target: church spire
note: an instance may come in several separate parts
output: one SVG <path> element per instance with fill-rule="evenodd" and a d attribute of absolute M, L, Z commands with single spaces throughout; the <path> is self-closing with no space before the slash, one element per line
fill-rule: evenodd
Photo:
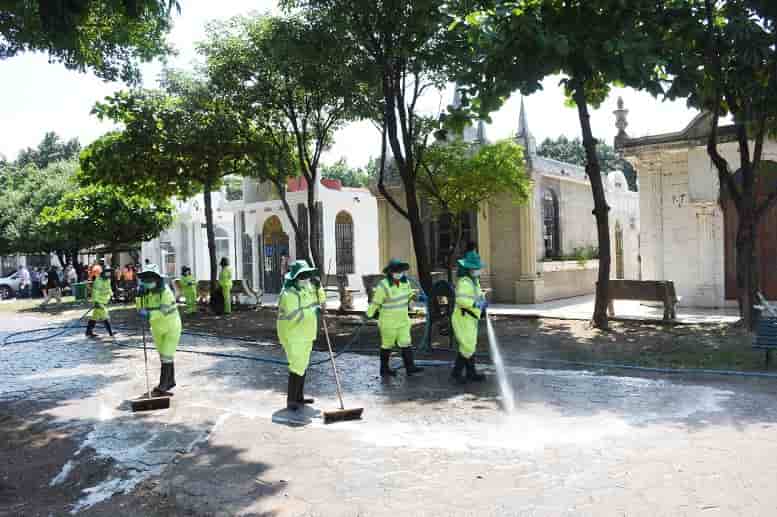
<path fill-rule="evenodd" d="M 529 128 L 523 96 L 522 95 L 519 116 L 518 127 L 515 139 L 516 139 L 517 143 L 524 147 L 527 157 L 536 153 L 536 142 Z"/>

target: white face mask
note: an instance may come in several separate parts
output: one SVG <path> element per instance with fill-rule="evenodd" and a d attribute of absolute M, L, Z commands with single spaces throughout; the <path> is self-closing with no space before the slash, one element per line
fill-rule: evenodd
<path fill-rule="evenodd" d="M 298 287 L 304 289 L 310 288 L 312 282 L 308 279 L 301 279 L 296 283 L 298 283 Z"/>
<path fill-rule="evenodd" d="M 405 275 L 404 273 L 392 273 L 392 277 L 394 280 L 398 280 L 398 281 L 403 279 Z"/>
<path fill-rule="evenodd" d="M 480 277 L 481 273 L 481 270 L 477 269 L 471 271 L 471 275 L 473 278 L 477 278 Z"/>

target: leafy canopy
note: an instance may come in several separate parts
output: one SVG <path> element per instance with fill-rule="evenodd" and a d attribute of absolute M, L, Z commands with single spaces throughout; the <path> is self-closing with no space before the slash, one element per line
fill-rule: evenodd
<path fill-rule="evenodd" d="M 171 52 L 165 38 L 171 27 L 171 15 L 173 10 L 180 10 L 177 0 L 27 0 L 23 1 L 3 0 L 0 4 L 0 61 L 23 52 L 36 51 L 48 53 L 50 60 L 63 63 L 67 68 L 83 72 L 90 68 L 99 77 L 108 80 L 121 79 L 128 82 L 137 82 L 139 78 L 138 64 Z"/>

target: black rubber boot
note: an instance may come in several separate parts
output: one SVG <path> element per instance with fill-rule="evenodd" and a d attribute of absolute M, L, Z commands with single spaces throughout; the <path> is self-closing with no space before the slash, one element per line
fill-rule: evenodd
<path fill-rule="evenodd" d="M 456 360 L 451 375 L 453 381 L 458 384 L 464 384 L 468 381 L 463 374 L 467 361 L 460 353 L 456 355 Z"/>
<path fill-rule="evenodd" d="M 153 393 L 158 396 L 174 396 L 169 390 L 175 387 L 174 371 L 174 367 L 173 363 L 162 363 L 160 374 L 160 381 L 158 386 L 153 389 Z"/>
<path fill-rule="evenodd" d="M 380 373 L 381 377 L 392 377 L 396 376 L 396 371 L 390 368 L 390 363 L 391 349 L 386 349 L 380 348 Z"/>
<path fill-rule="evenodd" d="M 86 337 L 94 338 L 97 337 L 93 332 L 96 324 L 96 320 L 88 320 L 87 326 L 86 333 L 85 332 Z"/>
<path fill-rule="evenodd" d="M 293 411 L 298 411 L 304 405 L 298 401 L 299 395 L 299 386 L 301 377 L 289 371 L 287 394 L 287 409 Z"/>
<path fill-rule="evenodd" d="M 304 387 L 306 378 L 306 374 L 303 374 L 300 379 L 299 387 L 298 392 L 298 402 L 305 404 L 314 404 L 314 398 L 306 398 L 304 395 Z"/>
<path fill-rule="evenodd" d="M 478 382 L 482 382 L 486 379 L 485 375 L 477 373 L 475 365 L 475 359 L 474 355 L 466 360 L 466 376 L 469 381 Z"/>
<path fill-rule="evenodd" d="M 414 362 L 414 356 L 412 348 L 402 348 L 402 356 L 403 362 L 407 375 L 411 375 L 422 372 L 424 368 L 416 366 Z"/>
<path fill-rule="evenodd" d="M 113 334 L 111 325 L 109 320 L 105 320 L 104 323 L 109 335 L 109 336 L 113 337 Z"/>

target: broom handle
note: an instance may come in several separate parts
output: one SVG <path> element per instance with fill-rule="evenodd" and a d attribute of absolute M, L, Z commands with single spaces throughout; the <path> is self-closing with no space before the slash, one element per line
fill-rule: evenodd
<path fill-rule="evenodd" d="M 150 388 L 149 379 L 148 360 L 147 352 L 146 335 L 146 326 L 145 322 L 142 317 L 141 320 L 142 335 L 144 356 L 145 366 L 145 374 L 147 390 L 146 395 L 147 398 L 150 398 Z M 141 308 L 145 308 L 145 301 L 141 295 Z"/>
<path fill-rule="evenodd" d="M 322 323 L 330 357 L 336 382 L 337 392 L 340 404 L 340 410 L 345 410 L 342 395 L 342 391 L 337 368 L 328 330 L 326 319 L 326 311 L 325 307 L 322 307 Z M 327 279 L 331 268 L 331 258 L 328 266 Z M 319 296 L 317 292 L 315 296 Z"/>

